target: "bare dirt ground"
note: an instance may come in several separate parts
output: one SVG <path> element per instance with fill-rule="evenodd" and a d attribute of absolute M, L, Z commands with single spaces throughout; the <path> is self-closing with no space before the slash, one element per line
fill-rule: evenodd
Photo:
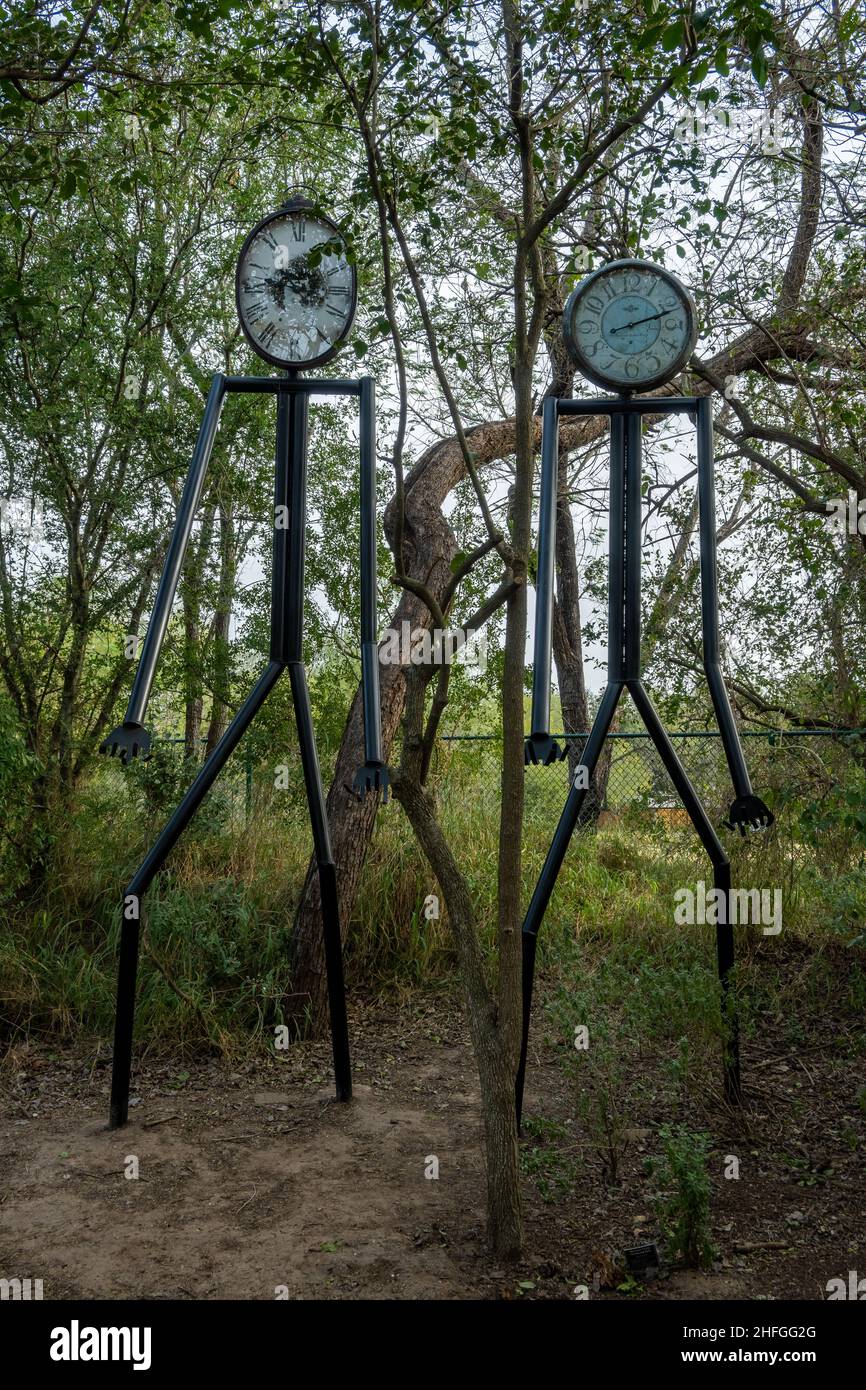
<path fill-rule="evenodd" d="M 573 1101 L 555 1049 L 544 1045 L 540 1027 L 533 1051 L 527 1112 L 566 1122 L 567 1131 L 541 1161 L 546 1171 L 569 1175 L 544 1201 L 536 1173 L 525 1178 L 526 1254 L 520 1266 L 497 1268 L 485 1252 L 484 1181 L 478 1088 L 463 1018 L 454 1004 L 423 996 L 404 1007 L 356 1003 L 351 1019 L 356 1083 L 355 1100 L 344 1106 L 332 1100 L 328 1044 L 308 1044 L 238 1065 L 145 1058 L 137 1067 L 129 1126 L 119 1133 L 106 1130 L 109 1072 L 106 1051 L 18 1046 L 0 1073 L 0 1276 L 42 1278 L 45 1298 L 254 1299 L 390 1299 L 571 1298 L 582 1283 L 595 1298 L 822 1299 L 828 1279 L 866 1270 L 864 1156 L 863 1065 L 835 1056 L 831 1035 L 798 1058 L 768 1038 L 745 1056 L 749 1104 L 741 1119 L 710 1103 L 713 1161 L 713 1237 L 720 1255 L 709 1272 L 668 1271 L 644 1287 L 606 1289 L 623 1247 L 660 1237 L 644 1160 L 656 1148 L 655 1129 L 671 1115 L 662 1092 L 647 1114 L 632 1115 L 617 1187 L 605 1185 L 598 1160 L 573 1123 Z M 740 1181 L 721 1177 L 724 1154 L 740 1155 Z M 131 1155 L 138 1159 L 138 1179 L 125 1176 Z M 427 1178 L 432 1156 L 439 1160 L 439 1179 Z"/>

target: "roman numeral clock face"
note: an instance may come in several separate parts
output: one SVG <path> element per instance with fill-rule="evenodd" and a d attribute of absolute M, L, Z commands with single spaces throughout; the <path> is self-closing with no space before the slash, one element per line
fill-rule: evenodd
<path fill-rule="evenodd" d="M 563 315 L 563 332 L 569 352 L 582 374 L 595 383 L 620 394 L 657 387 L 668 381 L 687 364 L 697 337 L 696 311 L 690 294 L 674 275 L 656 266 L 635 260 L 625 260 L 605 265 L 582 280 L 568 300 Z"/>
<path fill-rule="evenodd" d="M 354 315 L 356 302 L 356 275 L 346 256 L 345 244 L 337 226 L 308 206 L 290 207 L 263 220 L 248 236 L 240 253 L 236 276 L 236 303 L 242 328 L 255 351 L 272 364 L 291 369 L 316 367 L 331 358 L 348 335 Z"/>

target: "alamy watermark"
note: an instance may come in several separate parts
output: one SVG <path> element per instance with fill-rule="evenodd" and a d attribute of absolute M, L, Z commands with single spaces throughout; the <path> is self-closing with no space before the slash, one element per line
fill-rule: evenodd
<path fill-rule="evenodd" d="M 777 110 L 772 113 L 764 109 L 715 107 L 707 101 L 699 101 L 678 118 L 675 127 L 676 138 L 682 142 L 702 143 L 705 137 L 726 133 L 769 154 L 781 150 L 784 140 L 784 132 L 781 112 Z"/>
<path fill-rule="evenodd" d="M 838 1301 L 842 1300 L 855 1301 L 866 1301 L 866 1278 L 858 1279 L 857 1270 L 849 1270 L 847 1281 L 840 1277 L 830 1279 L 826 1284 L 827 1296 L 827 1301 Z"/>
<path fill-rule="evenodd" d="M 831 533 L 839 535 L 866 535 L 866 498 L 859 499 L 855 489 L 849 489 L 847 497 L 828 500 L 825 505 L 828 513 L 824 525 Z"/>
<path fill-rule="evenodd" d="M 403 619 L 400 632 L 393 628 L 387 630 L 379 647 L 379 662 L 383 665 L 451 665 L 456 661 L 468 668 L 483 675 L 487 668 L 487 646 L 486 633 L 468 628 L 439 629 L 411 628 L 409 620 Z"/>
<path fill-rule="evenodd" d="M 43 1301 L 43 1279 L 25 1278 L 0 1278 L 0 1301 Z"/>
<path fill-rule="evenodd" d="M 91 1361 L 131 1362 L 134 1371 L 149 1369 L 151 1364 L 151 1327 L 111 1327 L 81 1326 L 78 1320 L 73 1319 L 69 1327 L 59 1326 L 52 1329 L 49 1353 L 52 1362 Z"/>
<path fill-rule="evenodd" d="M 729 889 L 726 896 L 724 889 L 714 888 L 707 889 L 705 881 L 699 879 L 694 890 L 688 887 L 675 890 L 674 922 L 678 925 L 716 925 L 727 922 L 732 925 L 760 925 L 764 936 L 777 936 L 782 931 L 782 892 L 780 888 L 770 889 L 747 888 Z"/>

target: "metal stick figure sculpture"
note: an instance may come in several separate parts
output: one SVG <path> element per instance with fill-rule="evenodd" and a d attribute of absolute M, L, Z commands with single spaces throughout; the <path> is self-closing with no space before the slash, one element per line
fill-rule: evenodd
<path fill-rule="evenodd" d="M 717 964 L 729 1032 L 724 1054 L 724 1083 L 727 1100 L 739 1104 L 741 1092 L 737 1020 L 730 991 L 735 943 L 729 917 L 730 860 L 663 727 L 640 679 L 641 601 L 641 417 L 646 414 L 687 414 L 697 425 L 699 524 L 703 663 L 735 794 L 725 826 L 741 831 L 768 828 L 774 816 L 753 792 L 721 671 L 719 648 L 712 412 L 709 397 L 630 398 L 631 389 L 649 390 L 664 384 L 688 362 L 698 332 L 692 298 L 675 277 L 651 264 L 625 259 L 607 264 L 584 279 L 570 297 L 563 315 L 564 335 L 572 357 L 588 379 L 621 393 L 614 399 L 546 399 L 543 406 L 541 483 L 531 736 L 526 740 L 525 762 L 549 764 L 568 754 L 550 735 L 550 677 L 559 418 L 564 415 L 609 415 L 610 423 L 608 682 L 523 924 L 523 1038 L 516 1090 L 518 1126 L 521 1117 L 538 932 L 622 692 L 627 689 L 712 863 L 715 888 L 723 892 L 717 920 Z"/>
<path fill-rule="evenodd" d="M 306 199 L 295 197 L 252 229 L 242 249 L 235 281 L 240 322 L 254 349 L 268 361 L 288 370 L 282 378 L 214 376 L 123 724 L 104 740 L 100 752 L 119 755 L 124 763 L 150 749 L 150 735 L 142 728 L 156 667 L 226 393 L 267 393 L 277 396 L 277 414 L 270 655 L 263 672 L 129 884 L 124 895 L 109 1124 L 114 1129 L 127 1121 L 139 938 L 141 898 L 283 672 L 289 673 L 320 885 L 330 1020 L 337 1096 L 342 1101 L 351 1097 L 351 1071 L 344 988 L 336 871 L 332 853 L 302 650 L 308 413 L 310 395 L 358 396 L 360 410 L 362 671 L 366 761 L 354 780 L 359 796 L 381 788 L 387 798 L 388 776 L 382 757 L 376 625 L 376 522 L 374 381 L 369 377 L 353 380 L 298 378 L 297 369 L 320 365 L 331 358 L 349 333 L 355 310 L 356 280 L 339 230 Z"/>

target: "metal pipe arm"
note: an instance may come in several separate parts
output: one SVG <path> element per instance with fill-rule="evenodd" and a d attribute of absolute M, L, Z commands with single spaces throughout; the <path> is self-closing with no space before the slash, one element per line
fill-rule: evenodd
<path fill-rule="evenodd" d="M 544 400 L 542 419 L 542 449 L 538 537 L 537 549 L 535 620 L 531 733 L 525 744 L 525 762 L 548 765 L 566 756 L 567 744 L 562 747 L 550 736 L 550 697 L 554 576 L 558 467 L 559 402 L 554 396 Z"/>
<path fill-rule="evenodd" d="M 370 791 L 383 790 L 383 802 L 388 800 L 389 774 L 383 758 L 377 629 L 377 562 L 375 384 L 373 377 L 363 377 L 360 383 L 360 513 L 361 630 L 362 693 L 364 722 L 365 763 L 357 772 L 354 785 L 361 799 Z"/>
<path fill-rule="evenodd" d="M 763 829 L 772 824 L 774 817 L 761 799 L 754 795 L 739 736 L 721 669 L 718 615 L 718 588 L 712 405 L 710 396 L 699 398 L 696 405 L 700 565 L 703 663 L 735 794 L 726 826 L 745 834 L 746 828 Z"/>
<path fill-rule="evenodd" d="M 139 754 L 148 755 L 151 737 L 142 727 L 167 626 L 217 430 L 225 391 L 226 377 L 218 373 L 213 377 L 189 472 L 184 487 L 170 544 L 168 549 L 123 724 L 103 741 L 99 752 L 119 755 L 123 764 Z"/>

